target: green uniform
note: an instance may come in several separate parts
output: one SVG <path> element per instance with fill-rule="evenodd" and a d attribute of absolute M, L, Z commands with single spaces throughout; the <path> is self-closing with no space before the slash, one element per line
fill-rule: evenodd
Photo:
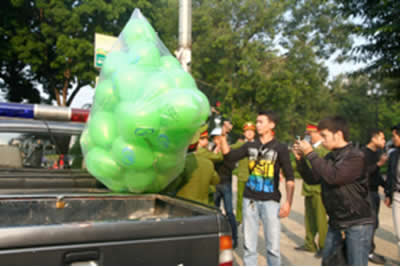
<path fill-rule="evenodd" d="M 223 154 L 221 152 L 216 154 L 216 153 L 213 152 L 208 150 L 208 149 L 201 147 L 194 153 L 196 154 L 204 157 L 210 160 L 214 163 L 215 163 L 219 162 L 223 160 Z"/>
<path fill-rule="evenodd" d="M 217 153 L 217 154 L 205 148 L 201 147 L 197 149 L 196 154 L 204 157 L 210 160 L 215 164 L 215 163 L 223 161 L 223 157 L 224 158 L 222 153 Z M 210 185 L 209 188 L 208 205 L 213 206 L 214 206 L 214 194 L 216 191 L 215 185 Z"/>
<path fill-rule="evenodd" d="M 244 158 L 238 162 L 238 167 L 232 172 L 237 175 L 238 178 L 237 183 L 237 199 L 236 218 L 237 222 L 241 223 L 242 221 L 242 206 L 243 194 L 246 182 L 247 182 L 249 175 L 248 158 Z M 245 142 L 237 141 L 232 147 L 233 149 L 241 147 Z"/>
<path fill-rule="evenodd" d="M 177 196 L 191 200 L 205 204 L 209 204 L 208 201 L 209 186 L 218 184 L 220 181 L 220 179 L 216 171 L 215 171 L 213 163 L 208 159 L 195 153 L 192 153 L 187 155 L 185 162 L 184 172 L 177 178 L 173 185 L 169 186 L 168 191 L 178 191 L 175 196 Z"/>
<path fill-rule="evenodd" d="M 326 211 L 323 204 L 321 194 L 321 185 L 310 185 L 303 181 L 302 194 L 305 197 L 304 201 L 305 207 L 305 229 L 306 233 L 305 238 L 305 248 L 311 251 L 315 252 L 318 248 L 323 249 L 326 236 L 328 228 L 327 216 Z M 329 151 L 320 145 L 314 149 L 320 157 L 324 157 Z M 315 241 L 315 237 L 318 232 L 319 236 L 318 247 L 316 246 Z M 306 163 L 310 165 L 309 161 Z"/>

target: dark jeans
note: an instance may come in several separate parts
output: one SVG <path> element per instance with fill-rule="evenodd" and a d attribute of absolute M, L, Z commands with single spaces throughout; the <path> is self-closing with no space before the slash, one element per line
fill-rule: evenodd
<path fill-rule="evenodd" d="M 228 183 L 224 184 L 220 184 L 216 185 L 216 190 L 214 199 L 215 201 L 215 206 L 219 208 L 220 206 L 221 199 L 223 199 L 224 203 L 224 208 L 230 224 L 232 229 L 232 238 L 235 243 L 237 242 L 237 226 L 235 217 L 233 212 L 232 199 L 232 192 L 231 183 Z"/>
<path fill-rule="evenodd" d="M 379 219 L 380 201 L 380 197 L 378 192 L 376 191 L 371 191 L 369 192 L 371 200 L 371 204 L 372 214 L 374 214 L 375 218 L 375 222 L 374 227 L 371 238 L 372 240 L 370 253 L 373 253 L 375 249 L 374 237 L 377 227 L 378 229 L 379 223 Z"/>
<path fill-rule="evenodd" d="M 347 228 L 343 230 L 345 233 L 346 253 L 348 264 L 354 266 L 368 266 L 368 257 L 371 245 L 371 238 L 374 226 L 373 224 L 366 224 L 364 225 L 355 225 Z M 341 231 L 333 228 L 329 226 L 328 232 L 326 237 L 325 244 L 323 251 L 323 260 L 329 256 L 334 252 L 337 245 L 341 242 L 342 236 Z"/>

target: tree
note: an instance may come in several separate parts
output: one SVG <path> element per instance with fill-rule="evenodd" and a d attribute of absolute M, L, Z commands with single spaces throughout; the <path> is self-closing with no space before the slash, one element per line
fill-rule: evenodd
<path fill-rule="evenodd" d="M 380 92 L 381 85 L 377 81 L 373 81 L 368 75 L 361 75 L 357 77 L 350 75 L 348 76 L 340 76 L 329 85 L 332 92 L 332 100 L 336 103 L 335 108 L 335 114 L 342 115 L 349 123 L 351 140 L 359 143 L 364 144 L 368 141 L 367 129 L 372 128 L 378 128 L 383 130 L 387 136 L 391 135 L 390 130 L 391 126 L 396 124 L 399 120 L 400 115 L 399 110 L 400 106 L 399 102 L 381 96 L 376 92 Z"/>
<path fill-rule="evenodd" d="M 0 43 L 0 85 L 3 92 L 11 92 L 7 95 L 7 99 L 13 102 L 19 102 L 23 99 L 28 99 L 32 102 L 40 102 L 40 96 L 39 91 L 35 88 L 33 80 L 28 75 L 26 70 L 27 66 L 22 61 L 18 59 L 18 55 L 14 49 L 10 41 L 11 37 L 16 35 L 16 27 L 20 22 L 18 10 L 13 7 L 10 1 L 2 1 L 0 4 L 0 12 L 4 22 L 0 27 L 0 35 L 2 40 Z"/>
<path fill-rule="evenodd" d="M 341 11 L 344 16 L 350 18 L 353 22 L 351 27 L 352 33 L 367 40 L 366 43 L 356 46 L 353 51 L 353 60 L 367 62 L 368 66 L 361 71 L 370 74 L 372 78 L 381 80 L 385 79 L 388 87 L 388 95 L 394 99 L 399 99 L 400 75 L 400 1 L 393 1 L 381 0 L 377 1 L 361 0 L 337 0 L 336 2 L 340 5 Z"/>
<path fill-rule="evenodd" d="M 133 1 L 129 0 L 66 0 L 62 1 L 50 0 L 13 0 L 11 1 L 2 1 L 0 13 L 5 22 L 0 26 L 1 44 L 0 59 L 1 69 L 0 74 L 2 90 L 7 92 L 6 99 L 13 101 L 20 101 L 25 100 L 36 103 L 41 101 L 38 89 L 41 85 L 47 97 L 43 102 L 49 103 L 53 100 L 57 100 L 58 105 L 68 106 L 81 88 L 88 85 L 93 86 L 97 72 L 93 66 L 93 45 L 95 32 L 117 36 L 120 33 L 135 7 L 141 8 L 142 12 L 152 18 L 150 1 L 142 0 Z"/>
<path fill-rule="evenodd" d="M 291 26 L 285 27 L 294 21 L 286 18 L 286 14 L 296 5 L 295 1 L 238 1 L 194 1 L 193 18 L 193 62 L 192 70 L 200 88 L 206 93 L 213 104 L 217 99 L 223 103 L 222 108 L 223 112 L 233 120 L 236 134 L 241 133 L 241 125 L 247 120 L 254 119 L 258 111 L 264 109 L 272 109 L 281 115 L 281 120 L 277 131 L 280 138 L 286 140 L 293 140 L 295 135 L 303 132 L 306 120 L 314 118 L 326 110 L 321 101 L 329 98 L 329 91 L 325 83 L 328 73 L 327 69 L 319 62 L 315 43 L 295 38 L 286 38 L 286 54 L 278 52 L 277 39 L 283 35 L 284 29 L 289 30 Z M 306 28 L 303 33 L 307 35 Z"/>
<path fill-rule="evenodd" d="M 282 36 L 280 39 L 280 43 L 285 49 L 289 49 L 298 42 L 303 42 L 312 48 L 317 58 L 327 60 L 337 51 L 347 52 L 352 48 L 353 40 L 350 35 L 350 23 L 343 15 L 339 7 L 335 1 L 329 0 L 293 0 L 291 3 L 285 17 L 284 22 L 281 27 Z M 340 62 L 344 60 L 343 52 L 335 59 Z"/>

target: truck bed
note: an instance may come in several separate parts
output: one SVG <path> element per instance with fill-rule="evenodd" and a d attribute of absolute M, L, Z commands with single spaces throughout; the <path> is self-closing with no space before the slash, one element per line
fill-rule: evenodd
<path fill-rule="evenodd" d="M 218 261 L 219 241 L 219 233 L 230 231 L 223 216 L 217 210 L 205 206 L 161 195 L 117 195 L 109 194 L 50 195 L 0 195 L 0 214 L 8 214 L 0 218 L 0 261 L 2 265 L 62 265 L 91 260 L 103 265 L 176 265 L 180 264 L 215 265 Z M 216 251 L 215 255 L 210 255 L 210 251 Z"/>

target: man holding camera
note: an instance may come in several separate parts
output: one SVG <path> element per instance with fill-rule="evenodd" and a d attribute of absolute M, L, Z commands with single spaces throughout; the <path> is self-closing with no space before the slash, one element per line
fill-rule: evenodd
<path fill-rule="evenodd" d="M 313 185 L 303 181 L 302 195 L 306 198 L 304 199 L 305 211 L 304 221 L 305 223 L 305 244 L 294 249 L 315 252 L 317 257 L 321 257 L 328 228 L 326 211 L 323 204 L 321 194 L 321 185 L 319 184 Z M 316 125 L 311 123 L 306 126 L 305 136 L 304 140 L 310 142 L 315 151 L 320 157 L 324 157 L 329 152 L 321 144 L 323 139 L 320 135 Z M 297 169 L 301 176 L 306 175 L 302 170 L 302 166 L 300 163 L 304 161 L 299 154 L 293 151 L 297 164 Z M 315 242 L 315 237 L 317 233 L 319 237 L 318 247 Z"/>
<path fill-rule="evenodd" d="M 343 241 L 343 235 L 345 235 L 346 258 L 349 265 L 367 265 L 371 242 L 374 221 L 371 210 L 369 197 L 368 178 L 366 174 L 364 153 L 348 142 L 349 130 L 347 123 L 342 117 L 336 116 L 326 118 L 319 122 L 318 129 L 323 139 L 322 145 L 331 152 L 321 159 L 310 144 L 304 140 L 298 141 L 294 144 L 293 149 L 301 158 L 298 164 L 303 173 L 302 178 L 310 184 L 321 184 L 322 188 L 322 197 L 325 208 L 329 217 L 329 228 L 327 234 L 323 252 L 323 264 L 334 265 L 329 260 Z M 306 160 L 310 163 L 311 168 L 307 165 Z"/>
<path fill-rule="evenodd" d="M 225 212 L 227 216 L 232 229 L 233 248 L 236 248 L 238 242 L 237 225 L 233 209 L 232 198 L 232 172 L 235 167 L 235 162 L 223 158 L 223 161 L 214 163 L 217 172 L 220 177 L 220 183 L 216 185 L 216 191 L 214 194 L 214 198 L 215 206 L 219 208 L 222 200 L 224 205 Z M 222 125 L 218 123 L 216 124 L 216 128 L 212 130 L 211 134 L 213 138 L 215 145 L 213 149 L 213 152 L 221 155 L 221 151 L 219 139 L 224 135 L 225 136 L 232 130 L 233 126 L 230 120 L 222 117 L 221 121 Z"/>

